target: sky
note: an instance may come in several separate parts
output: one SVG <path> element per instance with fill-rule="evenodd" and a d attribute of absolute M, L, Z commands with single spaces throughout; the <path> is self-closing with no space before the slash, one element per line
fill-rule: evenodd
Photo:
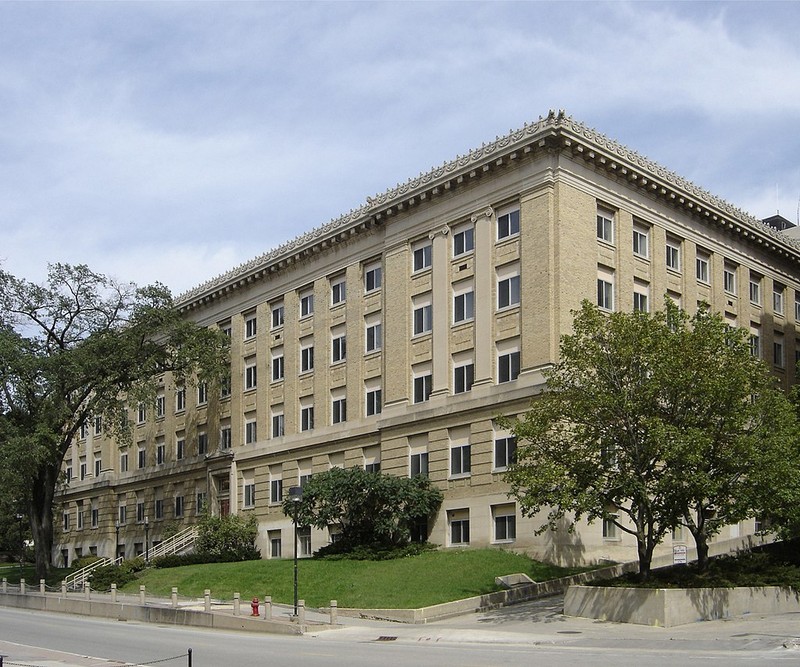
<path fill-rule="evenodd" d="M 800 3 L 590 2 L 5 2 L 0 2 L 0 268 L 22 278 L 42 283 L 51 263 L 86 264 L 97 272 L 142 285 L 161 281 L 179 295 L 359 206 L 372 197 L 558 109 L 760 219 L 778 212 L 797 223 L 800 199 Z"/>

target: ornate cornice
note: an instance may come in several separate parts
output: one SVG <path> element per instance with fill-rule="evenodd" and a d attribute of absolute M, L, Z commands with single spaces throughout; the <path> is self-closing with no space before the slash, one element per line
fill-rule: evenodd
<path fill-rule="evenodd" d="M 177 297 L 176 304 L 180 310 L 192 309 L 311 256 L 370 228 L 382 224 L 390 217 L 450 190 L 489 171 L 500 169 L 535 151 L 567 151 L 647 192 L 745 237 L 783 255 L 789 255 L 800 264 L 800 242 L 790 239 L 750 215 L 655 162 L 559 111 L 550 111 L 548 115 L 468 152 L 405 182 L 367 199 L 365 204 L 323 225 L 309 231 Z"/>

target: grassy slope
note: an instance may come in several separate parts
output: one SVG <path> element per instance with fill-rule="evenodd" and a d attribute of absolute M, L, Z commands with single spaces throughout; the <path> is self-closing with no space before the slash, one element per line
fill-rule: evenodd
<path fill-rule="evenodd" d="M 332 598 L 342 607 L 371 608 L 417 608 L 491 592 L 498 589 L 494 582 L 496 576 L 522 572 L 538 581 L 556 578 L 578 570 L 570 570 L 540 563 L 524 556 L 501 550 L 500 549 L 429 552 L 418 556 L 388 561 L 344 561 L 300 560 L 299 565 L 299 598 L 304 599 L 309 606 L 326 606 Z M 274 602 L 290 603 L 293 596 L 293 562 L 289 560 L 261 560 L 240 563 L 214 564 L 148 570 L 138 579 L 124 588 L 128 591 L 137 591 L 140 584 L 146 585 L 148 592 L 157 595 L 169 595 L 172 586 L 177 586 L 180 596 L 200 597 L 207 587 L 216 599 L 232 599 L 234 592 L 240 592 L 242 600 L 247 601 L 256 596 L 271 595 Z"/>

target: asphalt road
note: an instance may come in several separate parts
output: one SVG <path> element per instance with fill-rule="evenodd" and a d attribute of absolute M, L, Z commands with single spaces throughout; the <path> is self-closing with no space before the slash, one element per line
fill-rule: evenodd
<path fill-rule="evenodd" d="M 192 667 L 277 664 L 315 667 L 408 666 L 420 667 L 518 665 L 574 666 L 593 665 L 673 667 L 687 661 L 706 660 L 722 665 L 800 664 L 800 613 L 691 624 L 670 629 L 635 626 L 563 617 L 558 599 L 550 599 L 419 626 L 347 620 L 341 629 L 324 630 L 297 637 L 218 631 L 114 621 L 0 608 L 0 652 L 6 654 L 5 665 L 84 667 L 157 664 L 172 667 L 187 666 L 187 648 L 192 648 Z"/>

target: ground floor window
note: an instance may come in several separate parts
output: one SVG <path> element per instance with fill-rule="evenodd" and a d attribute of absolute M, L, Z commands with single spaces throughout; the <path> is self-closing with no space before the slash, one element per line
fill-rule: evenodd
<path fill-rule="evenodd" d="M 469 510 L 464 509 L 462 510 L 451 510 L 448 514 L 448 520 L 450 536 L 450 545 L 465 545 L 469 544 L 470 539 Z"/>

